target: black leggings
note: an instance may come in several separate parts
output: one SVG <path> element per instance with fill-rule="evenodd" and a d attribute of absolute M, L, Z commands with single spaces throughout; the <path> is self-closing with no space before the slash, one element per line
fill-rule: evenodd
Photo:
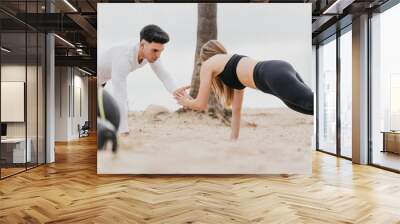
<path fill-rule="evenodd" d="M 290 108 L 296 111 L 304 114 L 313 115 L 314 111 L 313 112 L 314 105 L 313 94 L 312 90 L 308 87 L 290 64 L 284 61 L 278 60 L 271 60 L 257 63 L 254 69 L 254 81 L 257 88 L 262 91 L 273 95 L 279 98 Z"/>

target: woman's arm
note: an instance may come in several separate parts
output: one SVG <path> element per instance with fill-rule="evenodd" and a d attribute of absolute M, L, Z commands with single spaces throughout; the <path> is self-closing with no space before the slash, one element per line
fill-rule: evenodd
<path fill-rule="evenodd" d="M 243 99 L 244 90 L 236 90 L 235 88 L 232 104 L 232 111 L 231 130 L 231 136 L 230 136 L 232 140 L 237 140 L 239 136 L 240 125 L 241 115 L 241 110 Z"/>
<path fill-rule="evenodd" d="M 196 110 L 203 110 L 207 109 L 209 96 L 211 89 L 211 81 L 213 77 L 213 70 L 211 64 L 207 61 L 203 63 L 200 69 L 200 85 L 198 94 L 196 98 L 194 99 L 190 99 L 181 92 L 176 92 L 175 97 L 180 105 Z"/>

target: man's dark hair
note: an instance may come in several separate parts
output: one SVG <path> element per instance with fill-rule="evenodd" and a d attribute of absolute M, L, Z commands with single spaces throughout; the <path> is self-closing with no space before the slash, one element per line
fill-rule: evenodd
<path fill-rule="evenodd" d="M 140 33 L 140 40 L 144 39 L 150 43 L 153 42 L 164 44 L 168 42 L 169 42 L 169 35 L 157 25 L 149 24 L 151 25 L 148 25 L 143 28 L 142 29 Z"/>

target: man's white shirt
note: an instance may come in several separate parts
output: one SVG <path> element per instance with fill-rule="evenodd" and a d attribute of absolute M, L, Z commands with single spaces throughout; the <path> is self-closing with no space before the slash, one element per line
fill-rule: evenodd
<path fill-rule="evenodd" d="M 168 91 L 172 94 L 177 88 L 173 79 L 164 67 L 160 58 L 153 63 L 150 63 L 145 59 L 140 63 L 138 62 L 139 44 L 125 43 L 111 48 L 103 54 L 99 56 L 98 61 L 97 77 L 99 86 L 107 81 L 107 86 L 111 85 L 111 93 L 117 102 L 120 110 L 120 120 L 119 133 L 129 131 L 128 122 L 128 103 L 127 80 L 129 73 L 138 69 L 149 63 L 149 65 Z"/>

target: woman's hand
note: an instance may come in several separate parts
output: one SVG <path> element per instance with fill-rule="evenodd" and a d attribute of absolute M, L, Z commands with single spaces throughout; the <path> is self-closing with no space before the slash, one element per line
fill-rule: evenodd
<path fill-rule="evenodd" d="M 174 93 L 174 98 L 177 100 L 178 104 L 182 105 L 184 107 L 191 108 L 192 102 L 193 100 L 188 97 L 188 96 L 184 90 L 183 91 Z"/>
<path fill-rule="evenodd" d="M 186 94 L 185 90 L 189 88 L 188 86 L 181 88 L 178 89 L 174 94 L 175 99 L 177 100 L 179 104 L 185 107 L 188 107 L 195 110 L 203 111 L 207 109 L 208 107 L 208 102 L 209 96 L 211 89 L 211 82 L 213 78 L 214 65 L 209 63 L 203 63 L 200 69 L 200 84 L 199 88 L 198 93 L 195 99 L 190 99 L 191 97 Z"/>
<path fill-rule="evenodd" d="M 190 89 L 190 85 L 188 86 L 184 86 L 175 90 L 174 92 L 174 96 L 175 96 L 179 93 L 186 93 L 186 90 L 189 89 Z"/>
<path fill-rule="evenodd" d="M 190 88 L 192 87 L 189 84 L 188 86 L 184 86 L 175 90 L 173 93 L 174 97 L 178 102 L 178 104 L 182 105 L 184 108 L 188 108 L 188 106 L 184 106 L 189 104 L 188 100 L 192 100 L 193 98 L 185 91 Z"/>

